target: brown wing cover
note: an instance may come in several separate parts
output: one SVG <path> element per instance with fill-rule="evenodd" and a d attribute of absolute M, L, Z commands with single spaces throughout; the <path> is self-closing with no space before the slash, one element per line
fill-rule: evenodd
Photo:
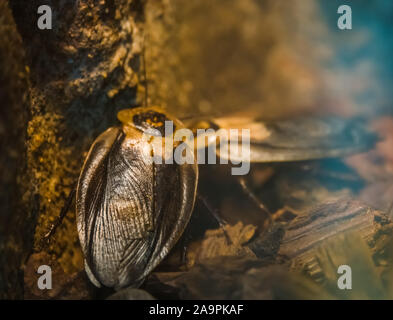
<path fill-rule="evenodd" d="M 95 140 L 87 157 L 79 179 L 77 194 L 77 223 L 80 240 L 86 261 L 86 270 L 93 283 L 110 287 L 139 286 L 144 279 L 166 255 L 178 240 L 189 220 L 195 200 L 198 173 L 196 165 L 154 164 L 149 156 L 149 149 L 142 140 L 137 138 L 139 134 L 135 128 L 135 138 L 125 134 L 118 128 L 110 128 Z"/>

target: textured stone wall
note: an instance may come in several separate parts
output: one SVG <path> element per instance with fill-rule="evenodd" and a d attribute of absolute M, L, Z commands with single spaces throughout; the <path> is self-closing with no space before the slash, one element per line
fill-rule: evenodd
<path fill-rule="evenodd" d="M 32 244 L 32 237 L 34 230 L 34 223 L 31 210 L 29 193 L 26 187 L 28 182 L 26 156 L 26 130 L 29 117 L 28 100 L 28 68 L 25 62 L 24 50 L 9 8 L 7 2 L 3 1 L 0 4 L 0 132 L 0 254 L 0 298 L 19 298 L 23 296 L 23 277 L 21 266 Z M 20 236 L 22 231 L 25 237 Z"/>

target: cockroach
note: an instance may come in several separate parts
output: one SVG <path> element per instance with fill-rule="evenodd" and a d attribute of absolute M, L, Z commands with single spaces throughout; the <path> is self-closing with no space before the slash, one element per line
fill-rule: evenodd
<path fill-rule="evenodd" d="M 76 215 L 78 234 L 85 260 L 85 270 L 92 283 L 98 287 L 104 286 L 113 288 L 117 290 L 128 286 L 138 287 L 153 270 L 167 255 L 182 235 L 189 221 L 196 200 L 198 180 L 198 163 L 170 164 L 158 164 L 152 161 L 150 141 L 144 138 L 144 133 L 150 130 L 164 134 L 164 121 L 173 121 L 175 131 L 186 126 L 182 122 L 159 107 L 137 107 L 139 108 L 121 110 L 118 114 L 121 126 L 108 128 L 93 143 L 84 162 L 76 188 Z M 265 122 L 254 118 L 240 117 L 232 118 L 228 117 L 209 120 L 209 126 L 213 128 L 251 128 L 251 147 L 250 162 L 267 162 L 294 161 L 343 156 L 368 149 L 374 142 L 374 135 L 366 130 L 362 122 L 357 120 L 346 120 L 339 118 L 317 118 L 309 117 L 278 121 Z M 245 179 L 240 179 L 243 189 L 249 190 L 245 184 Z M 54 226 L 48 234 L 53 234 Z M 220 156 L 219 148 L 216 154 Z M 265 209 L 261 203 L 260 209 Z M 253 200 L 258 201 L 254 195 Z"/>
<path fill-rule="evenodd" d="M 172 121 L 177 129 L 184 126 L 180 121 L 157 108 L 138 108 L 118 112 L 118 118 L 122 123 L 122 127 L 110 128 L 100 135 L 91 146 L 79 178 L 76 195 L 77 228 L 81 245 L 85 258 L 85 268 L 90 280 L 97 286 L 120 288 L 130 285 L 138 286 L 168 253 L 180 237 L 188 222 L 192 212 L 196 196 L 198 176 L 198 164 L 155 164 L 151 159 L 149 143 L 143 139 L 144 132 L 150 129 L 163 130 L 165 121 Z"/>

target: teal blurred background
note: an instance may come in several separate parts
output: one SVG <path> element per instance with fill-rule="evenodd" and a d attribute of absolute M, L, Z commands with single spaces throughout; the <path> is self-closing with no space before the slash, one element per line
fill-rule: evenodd
<path fill-rule="evenodd" d="M 333 40 L 331 44 L 335 50 L 335 58 L 330 61 L 328 67 L 337 71 L 336 76 L 339 83 L 345 83 L 345 79 L 350 79 L 350 83 L 346 83 L 346 90 L 355 91 L 358 83 L 362 88 L 352 96 L 360 111 L 372 114 L 393 114 L 392 94 L 393 74 L 393 0 L 358 0 L 354 1 L 332 0 L 318 0 L 321 11 Z M 337 28 L 337 8 L 344 4 L 352 6 L 352 30 L 342 31 Z M 345 77 L 345 73 L 350 76 Z"/>

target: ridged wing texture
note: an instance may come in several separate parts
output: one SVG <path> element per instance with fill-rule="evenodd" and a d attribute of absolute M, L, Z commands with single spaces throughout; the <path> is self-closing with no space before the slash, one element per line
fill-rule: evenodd
<path fill-rule="evenodd" d="M 157 167 L 148 156 L 149 149 L 143 143 L 133 139 L 128 139 L 120 129 L 110 129 L 95 141 L 87 158 L 79 180 L 77 196 L 77 219 L 79 235 L 92 281 L 110 287 L 120 288 L 129 285 L 138 286 L 147 274 L 162 260 L 184 230 L 192 211 L 196 189 L 196 171 L 174 165 Z"/>
<path fill-rule="evenodd" d="M 361 119 L 347 119 L 336 117 L 314 117 L 310 116 L 267 122 L 254 120 L 247 125 L 240 119 L 236 120 L 242 123 L 242 128 L 250 127 L 251 148 L 251 162 L 271 162 L 305 160 L 333 157 L 340 157 L 366 150 L 372 147 L 376 139 L 375 135 L 367 130 L 367 123 Z M 222 118 L 220 121 L 221 127 L 226 122 Z M 232 121 L 231 126 L 235 125 Z"/>

